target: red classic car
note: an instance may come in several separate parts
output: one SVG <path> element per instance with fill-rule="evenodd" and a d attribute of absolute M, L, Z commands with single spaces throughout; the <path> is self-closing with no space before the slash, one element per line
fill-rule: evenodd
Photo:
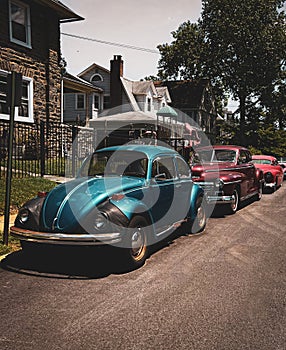
<path fill-rule="evenodd" d="M 205 191 L 208 203 L 221 204 L 225 204 L 231 213 L 235 213 L 239 207 L 241 201 L 251 197 L 255 197 L 259 200 L 261 198 L 263 185 L 263 172 L 254 166 L 251 155 L 248 149 L 238 146 L 215 145 L 197 148 L 194 158 L 191 161 L 192 177 L 193 181 L 200 185 Z"/>
<path fill-rule="evenodd" d="M 253 155 L 252 158 L 253 163 L 263 171 L 264 175 L 264 190 L 269 189 L 273 192 L 279 187 L 282 185 L 284 174 L 283 175 L 283 170 L 277 159 L 275 157 L 266 155 Z"/>

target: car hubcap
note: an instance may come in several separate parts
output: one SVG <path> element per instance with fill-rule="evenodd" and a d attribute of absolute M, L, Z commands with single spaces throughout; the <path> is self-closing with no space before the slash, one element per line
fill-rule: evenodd
<path fill-rule="evenodd" d="M 135 260 L 139 260 L 144 256 L 146 249 L 145 238 L 144 231 L 141 229 L 143 228 L 138 227 L 133 233 L 131 239 L 131 251 L 132 255 Z"/>
<path fill-rule="evenodd" d="M 237 210 L 238 204 L 238 195 L 236 191 L 234 193 L 234 201 L 231 206 L 233 212 L 235 212 Z"/>
<path fill-rule="evenodd" d="M 204 226 L 205 222 L 205 213 L 204 208 L 202 205 L 198 208 L 197 215 L 198 226 L 201 228 Z"/>

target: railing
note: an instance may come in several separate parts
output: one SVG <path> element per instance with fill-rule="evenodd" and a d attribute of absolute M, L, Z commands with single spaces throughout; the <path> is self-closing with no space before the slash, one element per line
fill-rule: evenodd
<path fill-rule="evenodd" d="M 94 134 L 93 129 L 67 125 L 58 123 L 46 123 L 42 122 L 33 124 L 15 123 L 14 128 L 13 142 L 12 171 L 12 177 L 19 177 L 51 175 L 74 177 L 84 158 L 94 150 Z M 7 166 L 9 122 L 4 121 L 0 121 L 0 178 L 5 176 Z"/>

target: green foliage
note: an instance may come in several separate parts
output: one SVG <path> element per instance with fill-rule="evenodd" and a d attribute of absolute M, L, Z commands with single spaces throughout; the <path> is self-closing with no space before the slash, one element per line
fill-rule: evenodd
<path fill-rule="evenodd" d="M 285 68 L 286 48 L 286 19 L 285 14 L 281 9 L 285 1 L 277 0 L 252 0 L 244 1 L 222 0 L 202 0 L 203 11 L 198 23 L 184 22 L 176 31 L 172 32 L 174 40 L 169 44 L 163 44 L 158 46 L 161 56 L 159 61 L 158 74 L 161 79 L 190 79 L 205 78 L 209 79 L 218 98 L 222 100 L 225 96 L 230 95 L 239 102 L 239 118 L 230 131 L 226 130 L 225 135 L 230 134 L 231 140 L 241 144 L 248 145 L 250 141 L 258 144 L 261 136 L 258 132 L 258 127 L 261 128 L 263 137 L 270 137 L 270 133 L 266 133 L 267 128 L 261 126 L 260 114 L 261 110 L 272 117 L 272 125 L 275 130 L 285 128 L 286 98 L 286 72 Z M 271 140 L 265 143 L 271 144 Z"/>

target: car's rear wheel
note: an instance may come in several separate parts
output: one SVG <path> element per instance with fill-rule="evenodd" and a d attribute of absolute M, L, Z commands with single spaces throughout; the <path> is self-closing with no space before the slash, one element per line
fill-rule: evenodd
<path fill-rule="evenodd" d="M 148 221 L 143 217 L 138 215 L 132 218 L 128 227 L 126 235 L 124 240 L 123 255 L 124 262 L 128 264 L 131 268 L 137 268 L 143 265 L 149 253 L 148 244 Z"/>
<path fill-rule="evenodd" d="M 186 230 L 189 231 L 186 233 L 192 233 L 194 234 L 203 232 L 206 226 L 207 221 L 206 206 L 207 206 L 206 202 L 202 196 L 201 196 L 197 198 L 196 205 L 196 217 L 194 221 L 188 220 L 187 221 L 185 225 Z"/>

